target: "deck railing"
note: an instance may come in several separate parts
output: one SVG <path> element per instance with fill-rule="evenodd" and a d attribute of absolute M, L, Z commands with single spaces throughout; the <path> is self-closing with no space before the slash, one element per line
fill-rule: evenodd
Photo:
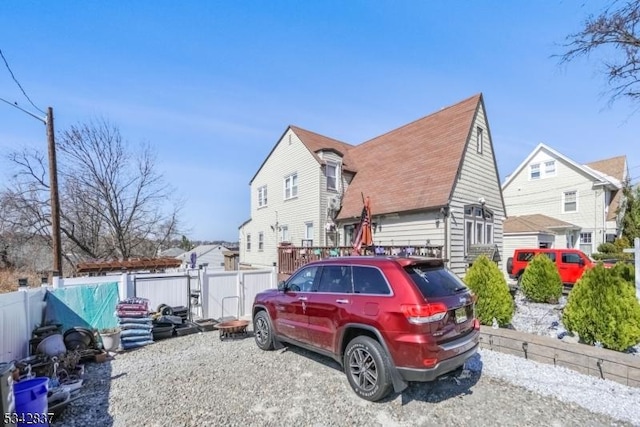
<path fill-rule="evenodd" d="M 354 249 L 350 246 L 330 247 L 324 246 L 300 247 L 299 246 L 278 246 L 278 262 L 277 266 L 279 275 L 290 275 L 298 268 L 310 262 L 330 257 L 351 256 Z M 442 245 L 403 246 L 378 245 L 362 250 L 362 255 L 377 255 L 381 256 L 390 255 L 409 255 L 442 258 Z"/>

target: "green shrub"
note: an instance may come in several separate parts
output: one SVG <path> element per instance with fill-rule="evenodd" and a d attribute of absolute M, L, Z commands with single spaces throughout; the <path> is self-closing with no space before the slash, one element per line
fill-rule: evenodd
<path fill-rule="evenodd" d="M 537 254 L 531 261 L 522 275 L 520 283 L 520 288 L 525 296 L 530 300 L 536 302 L 554 303 L 557 302 L 562 293 L 562 281 L 556 266 L 554 262 L 545 254 Z"/>
<path fill-rule="evenodd" d="M 611 254 L 618 253 L 620 252 L 614 243 L 604 242 L 597 247 L 597 251 L 600 253 L 605 254 Z"/>
<path fill-rule="evenodd" d="M 629 263 L 623 262 L 618 262 L 612 268 L 612 272 L 617 275 L 621 277 L 628 282 L 633 286 L 635 286 L 635 269 L 633 265 Z"/>
<path fill-rule="evenodd" d="M 614 244 L 618 253 L 622 253 L 625 249 L 631 247 L 631 245 L 629 241 L 626 237 L 623 236 L 616 239 L 615 238 Z"/>
<path fill-rule="evenodd" d="M 636 298 L 634 286 L 623 277 L 629 270 L 622 267 L 607 269 L 599 264 L 593 268 L 586 271 L 571 291 L 566 305 L 563 312 L 563 322 L 567 329 L 578 333 L 583 342 L 590 344 L 600 342 L 606 348 L 623 352 L 640 341 L 640 304 Z"/>
<path fill-rule="evenodd" d="M 504 326 L 510 324 L 514 311 L 514 304 L 510 294 L 509 289 L 504 276 L 496 264 L 483 255 L 474 260 L 472 267 L 467 272 L 465 278 L 465 282 L 478 298 L 476 304 L 476 314 L 481 324 L 486 325 L 492 325 L 494 317 L 500 326 Z"/>

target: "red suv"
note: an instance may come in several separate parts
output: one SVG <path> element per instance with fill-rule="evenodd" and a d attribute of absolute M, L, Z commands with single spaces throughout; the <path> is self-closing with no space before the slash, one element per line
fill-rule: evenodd
<path fill-rule="evenodd" d="M 431 381 L 463 366 L 465 361 L 478 350 L 480 324 L 475 317 L 475 297 L 457 276 L 445 268 L 442 259 L 407 257 L 356 256 L 331 258 L 310 263 L 300 268 L 285 282 L 280 283 L 278 289 L 265 291 L 256 296 L 253 306 L 253 321 L 256 344 L 263 350 L 271 350 L 280 342 L 287 342 L 333 358 L 343 366 L 351 387 L 360 397 L 372 401 L 380 400 L 390 393 L 392 387 L 397 392 L 404 390 L 409 381 Z"/>
<path fill-rule="evenodd" d="M 571 286 L 577 282 L 581 277 L 585 270 L 594 267 L 596 262 L 583 252 L 577 249 L 534 248 L 525 248 L 521 249 L 515 249 L 513 257 L 507 258 L 507 272 L 510 278 L 520 281 L 521 277 L 529 263 L 537 254 L 545 254 L 556 266 L 560 275 L 563 284 Z M 613 265 L 604 263 L 606 268 L 611 267 Z"/>

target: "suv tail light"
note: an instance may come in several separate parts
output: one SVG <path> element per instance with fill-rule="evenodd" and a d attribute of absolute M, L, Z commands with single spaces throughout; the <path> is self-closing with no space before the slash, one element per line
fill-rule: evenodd
<path fill-rule="evenodd" d="M 448 309 L 445 303 L 437 302 L 428 304 L 410 305 L 404 304 L 400 307 L 402 312 L 410 323 L 415 324 L 421 324 L 435 322 L 443 319 L 447 313 Z"/>

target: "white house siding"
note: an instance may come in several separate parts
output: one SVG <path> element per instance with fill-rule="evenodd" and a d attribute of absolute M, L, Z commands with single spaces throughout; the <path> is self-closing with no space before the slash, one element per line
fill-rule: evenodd
<path fill-rule="evenodd" d="M 414 247 L 419 247 L 427 245 L 444 245 L 444 223 L 438 211 L 432 211 L 428 212 L 424 212 L 405 214 L 401 214 L 396 217 L 381 216 L 377 216 L 372 212 L 373 222 L 376 226 L 373 235 L 374 245 L 395 246 L 399 248 Z M 372 196 L 372 205 L 375 209 L 375 196 Z"/>
<path fill-rule="evenodd" d="M 582 232 L 592 232 L 592 251 L 596 250 L 598 245 L 604 241 L 606 224 L 604 212 L 605 208 L 604 202 L 605 198 L 603 187 L 594 187 L 594 179 L 590 176 L 561 159 L 556 159 L 543 148 L 503 189 L 503 194 L 509 215 L 513 216 L 533 214 L 543 214 L 573 224 L 582 228 Z M 530 164 L 540 163 L 543 171 L 545 160 L 556 160 L 556 173 L 552 176 L 542 176 L 538 179 L 530 180 Z M 565 191 L 577 191 L 577 212 L 563 213 L 563 195 Z M 579 234 L 575 233 L 575 240 L 573 247 L 580 248 Z M 565 235 L 565 246 L 572 246 Z M 556 239 L 557 247 L 559 247 L 559 239 Z"/>
<path fill-rule="evenodd" d="M 503 225 L 505 213 L 501 195 L 500 182 L 498 175 L 490 132 L 489 131 L 483 106 L 480 104 L 466 149 L 459 174 L 450 203 L 450 215 L 448 219 L 450 231 L 449 248 L 447 248 L 447 254 L 450 260 L 450 268 L 459 275 L 463 277 L 466 272 L 468 264 L 465 259 L 464 246 L 464 205 L 478 204 L 481 197 L 485 202 L 485 207 L 494 213 L 494 228 L 493 243 L 498 246 L 503 264 L 506 259 L 503 249 Z M 477 127 L 483 128 L 483 146 L 482 153 L 477 152 Z"/>
<path fill-rule="evenodd" d="M 240 263 L 257 267 L 271 267 L 277 260 L 277 247 L 281 240 L 281 227 L 287 225 L 291 243 L 299 246 L 304 237 L 306 221 L 314 224 L 314 245 L 317 240 L 320 227 L 320 209 L 318 198 L 320 184 L 321 168 L 317 160 L 290 128 L 278 143 L 260 170 L 251 183 L 251 221 L 240 228 L 239 245 Z M 284 177 L 297 172 L 298 186 L 298 196 L 284 201 Z M 257 190 L 263 185 L 267 185 L 267 207 L 258 208 Z M 261 252 L 258 248 L 258 237 L 260 232 L 264 232 L 264 247 Z M 246 237 L 251 234 L 251 251 L 246 250 Z"/>

